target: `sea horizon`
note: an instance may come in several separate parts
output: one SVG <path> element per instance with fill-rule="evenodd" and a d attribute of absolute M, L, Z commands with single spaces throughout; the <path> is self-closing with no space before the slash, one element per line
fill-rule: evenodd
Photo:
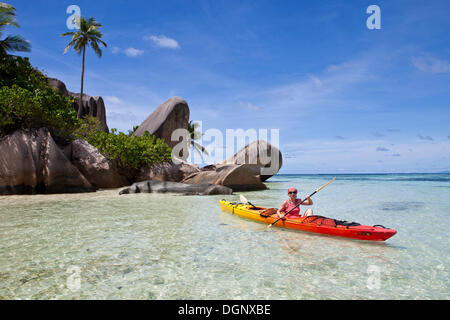
<path fill-rule="evenodd" d="M 397 175 L 418 174 L 446 174 L 450 175 L 450 171 L 445 171 L 443 172 L 380 172 L 360 173 L 356 172 L 348 173 L 278 173 L 275 175 L 327 175 L 325 176 L 334 175 L 338 176 L 343 175 Z"/>

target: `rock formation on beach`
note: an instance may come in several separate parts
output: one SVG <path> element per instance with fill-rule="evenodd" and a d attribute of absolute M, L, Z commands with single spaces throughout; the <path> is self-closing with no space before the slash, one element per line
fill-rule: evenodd
<path fill-rule="evenodd" d="M 268 188 L 262 183 L 278 172 L 282 165 L 282 155 L 278 148 L 273 146 L 265 140 L 259 140 L 251 143 L 239 151 L 233 156 L 217 164 L 204 167 L 200 172 L 195 172 L 185 178 L 180 182 L 193 184 L 212 183 L 229 187 L 236 191 L 263 190 Z"/>
<path fill-rule="evenodd" d="M 91 96 L 85 93 L 84 92 L 82 106 L 83 110 L 82 112 L 82 116 L 90 116 L 98 118 L 101 124 L 102 128 L 105 132 L 109 132 L 106 117 L 106 110 L 104 102 L 101 96 Z M 50 87 L 57 89 L 65 96 L 71 96 L 79 99 L 81 93 L 75 93 L 68 91 L 65 84 L 61 81 L 55 78 L 47 78 L 47 82 Z M 73 106 L 77 112 L 80 104 L 76 103 L 75 102 Z"/>
<path fill-rule="evenodd" d="M 240 165 L 228 164 L 230 165 L 223 165 L 215 166 L 214 170 L 204 170 L 197 173 L 194 173 L 185 178 L 182 182 L 190 184 L 202 184 L 207 183 L 221 185 L 228 187 L 236 191 L 262 190 L 267 189 L 266 185 L 261 180 L 259 176 L 255 174 L 255 170 L 248 165 L 244 164 Z"/>
<path fill-rule="evenodd" d="M 227 195 L 232 194 L 232 189 L 224 186 L 213 184 L 187 184 L 175 182 L 170 182 L 147 180 L 149 181 L 138 182 L 129 187 L 125 188 L 119 192 L 120 195 L 134 193 L 178 193 L 186 195 L 216 195 L 223 194 Z"/>
<path fill-rule="evenodd" d="M 120 174 L 116 166 L 104 156 L 94 147 L 84 140 L 76 139 L 69 145 L 70 151 L 70 158 L 72 162 L 88 180 L 93 185 L 98 188 L 116 188 L 125 186 L 129 184 L 129 182 L 126 177 Z"/>
<path fill-rule="evenodd" d="M 219 163 L 218 166 L 229 164 L 247 164 L 253 170 L 255 174 L 260 176 L 261 181 L 265 181 L 278 172 L 282 165 L 282 155 L 279 149 L 264 140 L 257 140 L 244 147 L 233 156 Z"/>
<path fill-rule="evenodd" d="M 20 130 L 13 133 L 0 139 L 0 194 L 17 194 L 56 193 L 89 192 L 95 191 L 95 188 L 71 162 L 67 158 L 54 141 L 49 131 L 44 128 L 37 130 Z"/>
<path fill-rule="evenodd" d="M 138 129 L 133 134 L 133 136 L 142 136 L 147 131 L 151 134 L 153 134 L 157 137 L 162 139 L 166 142 L 168 146 L 172 148 L 180 142 L 178 141 L 172 141 L 172 133 L 177 129 L 183 129 L 187 130 L 189 121 L 190 111 L 187 102 L 183 99 L 179 97 L 172 97 L 159 106 L 146 120 L 142 122 Z M 184 161 L 188 155 L 180 155 Z"/>
<path fill-rule="evenodd" d="M 263 182 L 278 172 L 282 164 L 282 156 L 280 150 L 262 139 L 251 143 L 229 158 L 219 163 L 201 168 L 196 165 L 186 162 L 187 154 L 172 154 L 172 161 L 139 168 L 118 167 L 97 149 L 84 140 L 77 138 L 70 142 L 55 140 L 46 128 L 19 130 L 0 139 L 0 194 L 21 194 L 91 192 L 101 188 L 116 188 L 129 186 L 120 193 L 147 192 L 173 192 L 185 194 L 229 194 L 233 191 L 262 190 L 267 188 Z M 179 97 L 172 97 L 159 106 L 134 132 L 132 136 L 142 136 L 146 131 L 162 139 L 173 149 L 180 141 L 172 141 L 172 132 L 177 129 L 185 129 L 187 133 L 190 111 L 187 102 Z M 100 120 L 103 130 L 108 131 L 105 106 L 102 98 L 83 95 L 83 114 L 96 117 Z M 47 78 L 48 84 L 66 96 L 80 97 L 79 95 L 68 91 L 64 83 L 58 79 Z M 74 103 L 74 108 L 78 109 L 78 104 Z"/>
<path fill-rule="evenodd" d="M 53 139 L 49 131 L 45 127 L 37 130 L 19 130 L 10 135 L 0 138 L 0 194 L 37 194 L 93 192 L 99 188 L 116 188 L 129 185 L 129 181 L 119 173 L 117 167 L 107 159 L 95 148 L 85 141 L 77 139 L 64 146 L 58 146 Z"/>
<path fill-rule="evenodd" d="M 177 164 L 169 162 L 164 163 L 156 164 L 150 167 L 141 168 L 140 173 L 136 176 L 135 181 L 137 182 L 149 180 L 180 182 L 188 176 L 194 173 L 202 171 L 197 166 L 191 164 L 183 163 Z"/>

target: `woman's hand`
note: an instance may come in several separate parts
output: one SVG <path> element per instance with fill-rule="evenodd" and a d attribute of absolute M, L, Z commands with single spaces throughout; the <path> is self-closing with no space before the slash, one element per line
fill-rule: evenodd
<path fill-rule="evenodd" d="M 282 219 L 282 220 L 286 220 L 285 213 L 283 212 L 277 211 L 277 213 L 278 217 Z"/>

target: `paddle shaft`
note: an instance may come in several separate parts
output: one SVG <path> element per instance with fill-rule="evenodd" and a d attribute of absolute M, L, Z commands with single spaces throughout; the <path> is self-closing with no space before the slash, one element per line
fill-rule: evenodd
<path fill-rule="evenodd" d="M 325 187 L 333 182 L 336 178 L 335 176 L 332 180 L 325 185 L 315 191 L 303 200 L 293 208 L 287 212 L 284 216 L 278 219 L 274 222 L 268 226 L 268 228 L 274 225 L 275 224 L 284 217 L 286 217 L 291 211 L 295 209 L 299 206 L 309 198 L 311 197 Z"/>

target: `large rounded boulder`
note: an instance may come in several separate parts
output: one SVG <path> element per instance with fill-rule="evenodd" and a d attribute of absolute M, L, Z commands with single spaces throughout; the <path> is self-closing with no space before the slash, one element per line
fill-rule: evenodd
<path fill-rule="evenodd" d="M 95 191 L 95 188 L 69 160 L 64 153 L 55 143 L 49 131 L 45 127 L 38 130 L 20 130 L 15 132 L 0 139 L 0 194 L 31 194 L 42 193 L 46 194 L 57 193 L 67 193 L 90 192 Z"/>
<path fill-rule="evenodd" d="M 186 129 L 187 131 L 190 113 L 188 105 L 186 101 L 179 97 L 172 97 L 158 107 L 138 128 L 133 134 L 133 136 L 142 136 L 146 131 L 162 139 L 172 148 L 180 142 L 178 141 L 172 141 L 172 133 L 177 129 Z M 183 159 L 187 159 L 187 155 L 183 155 Z"/>
<path fill-rule="evenodd" d="M 211 184 L 222 185 L 230 188 L 234 191 L 262 190 L 267 189 L 266 185 L 261 180 L 259 176 L 255 174 L 255 169 L 246 164 L 240 165 L 228 164 L 230 165 L 221 165 L 215 166 L 213 170 L 204 170 L 200 172 L 191 174 L 180 182 L 191 184 Z"/>
<path fill-rule="evenodd" d="M 264 140 L 257 140 L 244 147 L 233 156 L 216 165 L 217 166 L 231 164 L 240 165 L 244 164 L 248 165 L 248 168 L 253 171 L 254 175 L 259 175 L 261 181 L 265 181 L 278 172 L 282 165 L 282 155 L 279 149 Z"/>
<path fill-rule="evenodd" d="M 72 162 L 88 180 L 90 183 L 99 188 L 117 188 L 129 185 L 129 180 L 120 174 L 115 164 L 113 163 L 100 153 L 99 150 L 84 140 L 76 139 L 71 144 L 71 154 L 70 158 Z"/>

